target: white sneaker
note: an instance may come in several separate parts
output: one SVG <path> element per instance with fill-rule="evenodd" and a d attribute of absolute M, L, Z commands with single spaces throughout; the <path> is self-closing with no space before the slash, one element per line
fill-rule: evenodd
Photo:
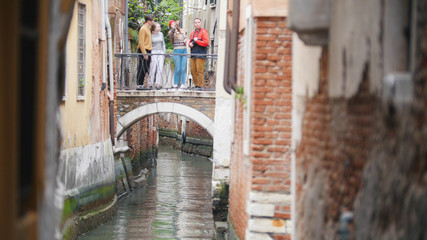
<path fill-rule="evenodd" d="M 180 87 L 180 89 L 186 89 L 187 88 L 183 83 Z"/>
<path fill-rule="evenodd" d="M 175 88 L 179 87 L 175 84 L 171 87 Z"/>

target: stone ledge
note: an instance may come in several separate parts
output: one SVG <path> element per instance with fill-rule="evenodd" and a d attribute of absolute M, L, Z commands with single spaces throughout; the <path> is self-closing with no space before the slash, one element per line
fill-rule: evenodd
<path fill-rule="evenodd" d="M 174 90 L 166 91 L 155 91 L 133 90 L 128 90 L 124 91 L 122 90 L 118 90 L 117 93 L 117 97 L 182 97 L 203 98 L 215 98 L 216 96 L 215 91 L 194 91 L 186 90 L 178 91 Z"/>
<path fill-rule="evenodd" d="M 263 233 L 256 233 L 248 231 L 246 233 L 246 237 L 247 239 L 256 240 L 273 240 L 270 236 L 269 234 Z"/>
<path fill-rule="evenodd" d="M 287 227 L 289 221 L 284 220 L 280 219 L 262 218 L 250 218 L 248 222 L 248 230 L 252 232 L 263 233 L 275 233 L 284 234 L 289 232 L 287 229 L 291 227 Z"/>
<path fill-rule="evenodd" d="M 274 217 L 275 207 L 275 205 L 273 204 L 264 204 L 252 203 L 248 203 L 247 206 L 247 212 L 249 216 L 268 217 Z"/>
<path fill-rule="evenodd" d="M 87 214 L 83 216 L 78 217 L 78 221 L 77 226 L 79 236 L 80 235 L 110 220 L 113 216 L 117 209 L 117 197 L 114 193 L 114 197 L 112 202 L 108 205 L 102 209 L 95 212 L 92 212 Z"/>
<path fill-rule="evenodd" d="M 259 192 L 251 191 L 250 194 L 250 200 L 251 202 L 260 203 L 266 203 L 291 204 L 292 198 L 291 194 L 279 193 Z"/>

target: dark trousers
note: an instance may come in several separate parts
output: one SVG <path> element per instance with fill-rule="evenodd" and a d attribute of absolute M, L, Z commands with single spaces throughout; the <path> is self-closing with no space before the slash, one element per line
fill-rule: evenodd
<path fill-rule="evenodd" d="M 146 61 L 144 57 L 145 56 L 139 56 L 137 76 L 137 79 L 138 85 L 143 85 L 144 83 L 144 81 L 145 75 L 149 73 L 151 58 L 151 54 Z M 151 53 L 151 50 L 146 50 L 147 53 Z M 142 53 L 140 49 L 138 49 L 138 53 Z"/>

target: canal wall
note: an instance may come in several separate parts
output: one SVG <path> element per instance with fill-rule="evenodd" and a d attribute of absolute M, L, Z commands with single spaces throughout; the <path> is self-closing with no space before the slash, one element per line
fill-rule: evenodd
<path fill-rule="evenodd" d="M 117 209 L 117 200 L 131 192 L 133 188 L 145 185 L 147 176 L 150 168 L 156 164 L 157 148 L 153 147 L 145 150 L 136 155 L 131 156 L 131 150 L 126 143 L 120 142 L 113 147 L 110 139 L 105 142 L 65 150 L 61 152 L 62 178 L 66 189 L 64 198 L 62 220 L 61 227 L 63 239 L 75 239 L 80 235 L 87 232 L 92 229 L 111 219 Z"/>
<path fill-rule="evenodd" d="M 192 120 L 180 115 L 169 113 L 158 114 L 158 119 L 157 117 L 159 132 L 159 143 L 173 146 L 178 149 L 182 151 L 187 153 L 194 154 L 211 158 L 213 151 L 213 143 L 212 136 L 202 127 L 198 124 Z"/>
<path fill-rule="evenodd" d="M 65 188 L 65 192 L 63 204 L 63 211 L 61 225 L 63 239 L 74 239 L 79 235 L 93 228 L 110 219 L 116 210 L 116 206 L 117 198 L 115 194 L 115 184 L 114 157 L 112 144 L 110 138 L 107 141 L 63 150 L 60 155 L 62 178 Z"/>
<path fill-rule="evenodd" d="M 144 169 L 149 169 L 156 165 L 155 159 L 157 158 L 157 154 L 158 136 L 156 127 L 157 123 L 157 117 L 154 115 L 152 115 L 141 119 L 127 129 L 125 134 L 123 134 L 128 143 L 130 150 L 130 158 L 132 167 L 132 171 L 135 176 L 139 175 L 140 171 Z"/>
<path fill-rule="evenodd" d="M 156 166 L 157 162 L 156 162 L 158 151 L 158 135 L 156 127 L 157 121 L 157 116 L 151 115 L 141 119 L 128 128 L 124 133 L 120 139 L 118 139 L 114 148 L 115 160 L 115 179 L 116 193 L 119 199 L 131 192 L 133 188 L 144 186 L 148 175 L 151 168 Z"/>
<path fill-rule="evenodd" d="M 116 194 L 119 199 L 124 196 L 130 193 L 135 187 L 145 186 L 146 180 L 151 168 L 156 165 L 157 152 L 157 148 L 152 148 L 151 150 L 140 153 L 135 159 L 131 159 L 130 152 L 131 149 L 127 146 L 127 142 L 119 142 L 114 149 L 115 157 L 115 186 Z"/>
<path fill-rule="evenodd" d="M 124 196 L 131 192 L 134 187 L 135 187 L 132 180 L 134 178 L 132 168 L 130 157 L 130 149 L 127 145 L 127 142 L 123 147 L 123 142 L 119 142 L 118 146 L 114 147 L 114 155 L 115 161 L 114 165 L 115 175 L 115 192 L 119 199 Z"/>
<path fill-rule="evenodd" d="M 213 141 L 210 139 L 204 139 L 192 137 L 184 136 L 180 133 L 175 130 L 171 129 L 159 129 L 159 144 L 170 145 L 186 153 L 194 154 L 210 158 L 212 157 L 213 147 Z"/>

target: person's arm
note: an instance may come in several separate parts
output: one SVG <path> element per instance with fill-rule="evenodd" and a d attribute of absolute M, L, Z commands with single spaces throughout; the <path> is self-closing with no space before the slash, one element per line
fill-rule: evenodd
<path fill-rule="evenodd" d="M 142 53 L 146 53 L 146 50 L 144 44 L 145 37 L 145 33 L 143 29 L 142 30 L 142 26 L 139 32 L 139 36 L 138 47 L 141 51 Z"/>
<path fill-rule="evenodd" d="M 192 38 L 193 40 L 193 36 L 194 30 L 190 35 L 190 40 L 188 41 L 188 45 L 190 48 L 193 47 Z"/>
<path fill-rule="evenodd" d="M 196 41 L 197 44 L 202 47 L 207 47 L 209 44 L 209 39 L 208 34 L 206 30 L 200 32 L 200 36 Z"/>
<path fill-rule="evenodd" d="M 168 37 L 169 37 L 171 43 L 173 44 L 174 42 L 174 38 L 173 34 L 174 32 L 172 28 L 168 33 Z"/>

